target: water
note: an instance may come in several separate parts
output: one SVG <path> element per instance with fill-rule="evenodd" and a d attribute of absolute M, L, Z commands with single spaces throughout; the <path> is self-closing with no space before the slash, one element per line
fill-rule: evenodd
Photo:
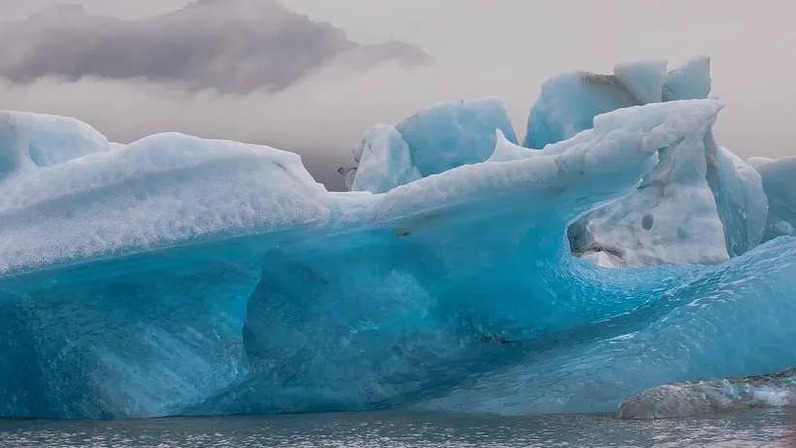
<path fill-rule="evenodd" d="M 53 447 L 86 448 L 90 447 L 225 448 L 273 447 L 284 448 L 341 447 L 361 448 L 370 447 L 388 448 L 465 447 L 676 447 L 796 447 L 796 433 L 791 415 L 783 411 L 764 411 L 760 410 L 703 419 L 645 421 L 622 421 L 606 415 L 566 415 L 515 417 L 398 413 L 359 413 L 262 417 L 183 418 L 120 421 L 0 421 L 0 447 Z"/>

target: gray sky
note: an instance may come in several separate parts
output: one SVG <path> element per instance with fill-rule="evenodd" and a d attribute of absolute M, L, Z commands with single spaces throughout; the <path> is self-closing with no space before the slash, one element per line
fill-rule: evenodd
<path fill-rule="evenodd" d="M 290 14 L 292 27 L 251 27 L 255 40 L 269 42 L 270 48 L 251 47 L 236 40 L 240 17 L 266 21 L 277 13 L 227 15 L 217 10 L 197 21 L 201 26 L 179 28 L 186 15 L 151 18 L 186 6 L 186 0 L 71 0 L 82 5 L 89 14 L 144 21 L 121 26 L 110 20 L 91 18 L 91 33 L 75 32 L 67 14 L 46 15 L 22 32 L 7 23 L 0 24 L 0 51 L 16 51 L 17 59 L 0 62 L 0 71 L 16 75 L 16 81 L 0 80 L 0 108 L 21 109 L 77 116 L 117 140 L 128 141 L 153 132 L 173 129 L 200 135 L 266 143 L 301 153 L 316 178 L 327 183 L 336 181 L 335 167 L 345 163 L 365 128 L 377 122 L 394 123 L 421 108 L 443 100 L 495 95 L 506 101 L 519 135 L 523 135 L 527 113 L 544 79 L 574 69 L 609 73 L 615 63 L 664 57 L 672 66 L 700 53 L 712 56 L 713 93 L 727 104 L 719 120 L 717 135 L 723 145 L 744 157 L 758 155 L 773 157 L 796 154 L 788 123 L 796 113 L 796 66 L 791 58 L 796 44 L 796 2 L 781 0 L 736 1 L 704 0 L 605 0 L 590 2 L 582 0 L 282 0 L 287 9 L 309 16 L 302 21 Z M 0 0 L 3 21 L 23 20 L 44 7 L 63 3 L 57 0 Z M 247 67 L 273 49 L 307 48 L 309 42 L 315 51 L 301 57 L 282 56 L 267 74 Z M 110 64 L 96 54 L 115 55 L 137 55 L 129 67 Z M 187 55 L 204 53 L 210 50 L 216 65 L 199 64 Z M 434 62 L 420 65 L 424 49 Z M 291 39 L 274 32 L 281 29 L 294 33 Z M 155 45 L 159 55 L 141 50 Z M 38 77 L 47 71 L 59 76 Z M 337 29 L 311 21 L 332 23 Z M 25 72 L 37 79 L 22 79 Z"/>

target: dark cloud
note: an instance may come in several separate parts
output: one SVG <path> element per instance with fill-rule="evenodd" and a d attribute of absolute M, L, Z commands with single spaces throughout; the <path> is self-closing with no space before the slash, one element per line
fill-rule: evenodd
<path fill-rule="evenodd" d="M 429 56 L 419 48 L 395 41 L 374 45 L 362 46 L 349 40 L 343 31 L 327 23 L 319 23 L 288 10 L 274 0 L 200 0 L 174 12 L 133 21 L 88 15 L 80 6 L 60 6 L 47 9 L 21 22 L 5 24 L 0 32 L 0 75 L 16 83 L 29 83 L 47 76 L 56 76 L 73 81 L 88 76 L 113 80 L 140 79 L 157 82 L 179 82 L 193 89 L 214 88 L 223 93 L 246 93 L 262 88 L 274 91 L 284 89 L 333 60 L 341 59 L 355 67 L 366 68 L 392 59 L 407 64 L 424 64 Z"/>

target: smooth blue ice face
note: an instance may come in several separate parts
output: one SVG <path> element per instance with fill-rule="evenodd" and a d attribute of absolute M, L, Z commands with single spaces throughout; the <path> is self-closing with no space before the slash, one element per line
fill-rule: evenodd
<path fill-rule="evenodd" d="M 409 147 L 412 163 L 422 176 L 437 174 L 462 165 L 482 162 L 491 156 L 495 147 L 495 130 L 500 129 L 509 140 L 516 143 L 517 139 L 505 106 L 502 101 L 495 98 L 482 99 L 443 103 L 421 112 L 395 126 Z"/>
<path fill-rule="evenodd" d="M 18 170 L 24 170 L 30 167 L 42 167 L 51 166 L 89 154 L 109 150 L 109 142 L 104 136 L 85 123 L 70 118 L 21 112 L 0 111 L 0 179 Z"/>
<path fill-rule="evenodd" d="M 217 391 L 233 384 L 247 372 L 241 333 L 245 319 L 247 302 L 259 279 L 259 264 L 270 240 L 257 239 L 174 249 L 153 255 L 143 255 L 106 260 L 4 278 L 0 282 L 0 315 L 2 319 L 0 349 L 0 415 L 9 417 L 62 418 L 113 418 L 152 417 L 182 414 Z"/>
<path fill-rule="evenodd" d="M 528 148 L 540 149 L 549 144 L 565 140 L 584 130 L 592 128 L 594 116 L 622 108 L 630 107 L 639 104 L 632 94 L 613 77 L 584 73 L 573 73 L 558 76 L 544 83 L 539 97 L 531 109 L 523 145 Z"/>
<path fill-rule="evenodd" d="M 660 60 L 650 60 L 616 65 L 614 69 L 614 76 L 619 83 L 628 90 L 638 104 L 644 104 L 662 102 L 663 98 L 663 92 L 665 79 L 667 75 L 667 65 L 666 61 Z"/>
<path fill-rule="evenodd" d="M 369 191 L 373 193 L 382 193 L 422 177 L 419 171 L 413 164 L 409 147 L 395 127 L 381 124 L 371 127 L 362 138 L 359 148 L 355 152 L 355 160 L 358 164 L 353 175 L 353 179 L 349 187 L 350 191 Z"/>
<path fill-rule="evenodd" d="M 731 152 L 717 145 L 710 135 L 706 140 L 706 147 L 708 151 L 707 164 L 707 178 L 715 199 L 719 216 L 722 220 L 727 250 L 730 256 L 738 256 L 754 248 L 764 240 L 764 234 L 769 213 L 769 203 L 760 174 L 753 168 Z"/>
<path fill-rule="evenodd" d="M 764 239 L 769 240 L 784 235 L 796 235 L 796 157 L 786 157 L 778 160 L 761 162 L 755 166 L 762 178 L 762 184 L 768 199 L 769 209 L 768 220 L 766 225 Z"/>
<path fill-rule="evenodd" d="M 711 86 L 712 82 L 710 70 L 710 58 L 702 56 L 694 58 L 673 70 L 666 75 L 663 88 L 663 101 L 707 98 L 711 90 Z"/>

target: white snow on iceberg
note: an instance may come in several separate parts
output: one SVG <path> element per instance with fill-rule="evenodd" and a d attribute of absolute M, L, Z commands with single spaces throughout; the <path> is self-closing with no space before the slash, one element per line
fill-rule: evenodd
<path fill-rule="evenodd" d="M 48 154 L 48 160 L 67 160 L 51 166 L 19 165 L 0 182 L 0 231 L 5 237 L 0 240 L 0 271 L 26 269 L 73 260 L 124 253 L 189 242 L 197 239 L 263 230 L 270 231 L 325 221 L 330 213 L 324 187 L 316 183 L 303 166 L 297 155 L 267 147 L 224 141 L 205 140 L 180 134 L 160 134 L 145 138 L 120 149 L 91 152 L 94 146 L 86 145 L 86 156 L 68 160 L 76 147 L 72 140 L 61 138 L 31 139 L 42 154 Z M 43 136 L 64 136 L 74 128 L 70 120 L 62 130 L 63 121 L 42 117 L 36 126 L 50 126 Z M 27 138 L 18 131 L 10 134 L 15 142 Z M 77 142 L 95 142 L 93 132 Z"/>

